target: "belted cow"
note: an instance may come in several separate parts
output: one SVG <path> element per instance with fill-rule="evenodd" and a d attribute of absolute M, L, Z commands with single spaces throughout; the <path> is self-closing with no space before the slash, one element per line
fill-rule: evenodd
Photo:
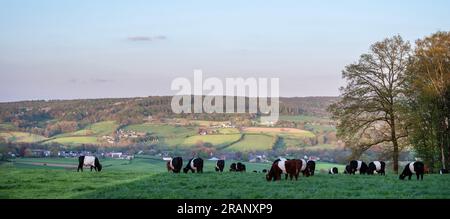
<path fill-rule="evenodd" d="M 307 161 L 303 159 L 296 159 L 294 160 L 298 162 L 299 173 L 300 172 L 302 172 L 303 175 L 309 177 L 311 173 L 307 164 Z"/>
<path fill-rule="evenodd" d="M 102 169 L 102 166 L 99 161 L 99 159 L 95 156 L 80 156 L 79 159 L 79 164 L 77 170 L 78 173 L 81 168 L 81 171 L 83 171 L 83 166 L 91 167 L 90 168 L 92 172 L 92 169 L 95 169 L 95 171 L 99 171 L 99 173 Z"/>
<path fill-rule="evenodd" d="M 338 168 L 336 167 L 331 168 L 329 170 L 329 174 L 338 174 Z"/>
<path fill-rule="evenodd" d="M 416 174 L 417 178 L 418 181 L 419 179 L 419 175 L 422 181 L 423 180 L 424 170 L 424 163 L 420 161 L 413 161 L 415 162 L 411 162 L 406 165 L 402 173 L 400 174 L 399 179 L 404 180 L 407 175 L 408 177 L 408 179 L 411 180 L 412 175 L 415 174 Z"/>
<path fill-rule="evenodd" d="M 223 160 L 218 160 L 215 167 L 216 172 L 218 171 L 223 172 L 224 167 L 225 165 L 225 161 Z"/>
<path fill-rule="evenodd" d="M 230 172 L 236 172 L 237 170 L 236 163 L 232 163 L 230 166 Z"/>
<path fill-rule="evenodd" d="M 199 173 L 203 173 L 203 159 L 202 159 L 198 157 L 197 158 L 193 158 L 189 160 L 188 164 L 186 166 L 183 170 L 184 173 L 186 173 L 190 170 L 191 170 L 193 174 L 195 172 Z"/>
<path fill-rule="evenodd" d="M 358 160 L 352 160 L 349 165 L 350 167 L 348 173 L 351 174 L 355 174 L 358 170 L 360 173 L 361 174 L 366 174 L 368 167 L 366 163 L 362 161 Z"/>
<path fill-rule="evenodd" d="M 289 176 L 291 180 L 292 180 L 294 176 L 297 181 L 300 170 L 299 164 L 300 164 L 299 160 L 294 160 L 278 159 L 273 162 L 273 163 L 271 168 L 266 176 L 267 181 L 272 181 L 281 180 L 281 174 L 286 174 L 286 180 L 288 175 L 290 175 Z"/>
<path fill-rule="evenodd" d="M 381 161 L 374 161 L 369 163 L 367 173 L 369 175 L 373 175 L 375 170 L 378 174 L 382 175 L 385 175 L 385 162 Z"/>
<path fill-rule="evenodd" d="M 310 160 L 308 161 L 307 162 L 307 168 L 306 168 L 309 173 L 310 176 L 314 176 L 315 168 L 316 165 L 315 162 L 316 161 Z"/>
<path fill-rule="evenodd" d="M 172 171 L 174 173 L 180 173 L 182 168 L 183 162 L 181 157 L 176 157 L 174 158 L 173 158 L 167 162 L 167 168 L 169 172 Z"/>

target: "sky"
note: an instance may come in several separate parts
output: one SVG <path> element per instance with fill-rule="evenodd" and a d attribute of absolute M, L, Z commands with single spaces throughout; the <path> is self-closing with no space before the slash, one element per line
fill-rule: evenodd
<path fill-rule="evenodd" d="M 253 77 L 280 78 L 280 96 L 339 96 L 339 87 L 346 83 L 340 76 L 345 66 L 357 61 L 360 55 L 367 52 L 373 43 L 398 34 L 411 42 L 435 32 L 450 30 L 450 1 L 386 1 L 351 0 L 335 1 L 268 1 L 238 0 L 216 1 L 157 1 L 71 0 L 0 0 L 0 102 L 27 100 L 67 99 L 172 95 L 177 92 L 171 90 L 171 83 L 177 76 L 192 79 L 194 69 L 202 69 L 204 78 Z"/>

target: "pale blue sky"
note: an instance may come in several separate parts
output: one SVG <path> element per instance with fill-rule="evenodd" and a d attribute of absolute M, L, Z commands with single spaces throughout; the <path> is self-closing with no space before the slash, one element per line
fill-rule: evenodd
<path fill-rule="evenodd" d="M 30 99 L 64 99 L 110 97 L 124 97 L 175 94 L 170 89 L 170 83 L 176 77 L 193 77 L 193 69 L 202 68 L 205 77 L 280 77 L 281 96 L 322 96 L 338 95 L 338 88 L 342 85 L 341 72 L 344 66 L 357 60 L 360 54 L 366 52 L 371 43 L 399 33 L 406 39 L 412 41 L 439 30 L 450 31 L 450 1 L 244 1 L 240 0 L 214 1 L 169 1 L 53 0 L 0 0 L 0 101 L 10 101 Z"/>

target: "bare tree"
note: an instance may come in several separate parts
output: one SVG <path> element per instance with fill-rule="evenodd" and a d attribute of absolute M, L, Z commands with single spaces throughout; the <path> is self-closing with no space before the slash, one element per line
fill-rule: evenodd
<path fill-rule="evenodd" d="M 407 136 L 406 127 L 401 118 L 403 106 L 405 77 L 405 73 L 408 63 L 411 51 L 410 43 L 405 41 L 399 36 L 395 36 L 376 43 L 371 46 L 369 53 L 361 55 L 358 62 L 345 67 L 342 74 L 343 78 L 347 80 L 347 85 L 341 88 L 341 99 L 336 103 L 331 105 L 329 110 L 332 114 L 332 117 L 338 121 L 338 137 L 344 140 L 347 146 L 352 149 L 354 157 L 359 157 L 365 151 L 375 145 L 380 145 L 389 146 L 392 152 L 393 166 L 394 171 L 398 173 L 398 162 L 400 150 L 402 149 L 401 141 Z"/>

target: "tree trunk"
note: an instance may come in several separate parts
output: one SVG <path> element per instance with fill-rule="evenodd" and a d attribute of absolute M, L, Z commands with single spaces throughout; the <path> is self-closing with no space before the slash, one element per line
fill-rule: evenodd
<path fill-rule="evenodd" d="M 399 157 L 399 148 L 396 136 L 395 124 L 395 120 L 393 116 L 394 115 L 391 115 L 390 122 L 391 133 L 391 137 L 393 145 L 393 171 L 397 174 L 398 174 L 399 164 L 398 165 Z"/>
<path fill-rule="evenodd" d="M 393 170 L 397 175 L 398 173 L 399 165 L 398 161 L 399 163 L 399 151 L 397 139 L 393 139 L 393 148 L 394 146 L 393 155 Z"/>

